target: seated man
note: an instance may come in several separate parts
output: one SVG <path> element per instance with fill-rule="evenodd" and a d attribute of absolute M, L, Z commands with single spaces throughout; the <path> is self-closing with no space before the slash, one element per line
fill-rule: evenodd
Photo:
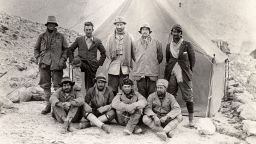
<path fill-rule="evenodd" d="M 145 114 L 143 117 L 143 122 L 155 132 L 156 132 L 157 136 L 158 136 L 165 141 L 168 135 L 168 137 L 172 137 L 172 131 L 177 127 L 179 123 L 183 120 L 181 112 L 181 109 L 174 96 L 167 92 L 166 91 L 168 85 L 168 81 L 163 79 L 159 79 L 156 84 L 157 88 L 156 92 L 150 94 L 147 100 L 148 103 L 146 107 L 144 112 Z"/>
<path fill-rule="evenodd" d="M 123 80 L 122 87 L 122 91 L 118 93 L 115 97 L 112 102 L 112 107 L 116 109 L 117 118 L 117 122 L 121 125 L 126 125 L 126 127 L 124 131 L 124 134 L 129 135 L 133 133 L 137 134 L 142 132 L 142 129 L 139 127 L 137 125 L 143 112 L 143 108 L 145 107 L 147 103 L 145 98 L 139 93 L 134 91 L 133 88 L 133 81 L 127 78 Z"/>
<path fill-rule="evenodd" d="M 69 124 L 72 122 L 78 122 L 81 120 L 82 116 L 82 106 L 84 102 L 83 97 L 80 92 L 80 89 L 73 85 L 75 84 L 75 83 L 71 81 L 69 77 L 63 77 L 63 78 L 60 85 L 61 85 L 61 88 L 60 88 L 51 96 L 50 101 L 51 104 L 53 109 L 52 114 L 53 118 L 57 120 L 58 122 L 63 123 L 64 123 L 64 129 L 63 133 L 65 133 L 69 131 L 73 131 Z"/>
<path fill-rule="evenodd" d="M 84 113 L 84 117 L 88 120 L 89 120 L 91 124 L 95 125 L 101 128 L 107 133 L 109 133 L 109 127 L 103 123 L 112 121 L 115 117 L 115 112 L 112 108 L 111 105 L 112 99 L 113 101 L 114 95 L 112 89 L 106 85 L 106 78 L 103 74 L 99 74 L 95 79 L 96 81 L 95 85 L 88 90 L 85 98 Z M 89 124 L 85 122 L 81 123 L 80 124 L 80 128 L 84 128 L 88 126 L 89 126 Z"/>

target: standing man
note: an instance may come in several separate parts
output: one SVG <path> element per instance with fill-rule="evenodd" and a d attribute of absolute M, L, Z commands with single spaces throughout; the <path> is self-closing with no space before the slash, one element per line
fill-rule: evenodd
<path fill-rule="evenodd" d="M 82 72 L 84 72 L 84 76 L 85 88 L 87 90 L 94 85 L 93 81 L 96 75 L 97 70 L 99 66 L 102 66 L 105 60 L 106 56 L 106 52 L 104 47 L 102 44 L 101 40 L 93 36 L 92 34 L 94 30 L 94 26 L 92 22 L 85 22 L 84 24 L 84 28 L 85 36 L 83 36 L 76 38 L 75 42 L 71 45 L 69 49 L 71 53 L 70 60 L 71 61 L 73 61 L 74 56 L 74 52 L 77 47 L 78 49 L 78 56 L 81 60 L 81 65 L 80 67 Z M 101 55 L 99 60 L 97 60 L 97 50 L 99 50 Z"/>
<path fill-rule="evenodd" d="M 140 93 L 146 98 L 152 93 L 155 91 L 156 87 L 156 80 L 158 79 L 159 73 L 159 68 L 160 70 L 159 64 L 162 62 L 163 58 L 162 47 L 161 43 L 151 37 L 150 35 L 152 32 L 148 23 L 144 23 L 140 28 L 139 34 L 140 32 L 141 36 L 135 43 L 134 56 L 135 54 L 135 66 L 133 76 L 134 74 L 134 78 L 137 82 L 138 92 Z"/>
<path fill-rule="evenodd" d="M 177 95 L 178 88 L 180 88 L 182 94 L 182 98 L 186 103 L 189 115 L 189 126 L 193 127 L 194 125 L 193 119 L 194 105 L 193 101 L 192 82 L 192 74 L 193 68 L 195 64 L 195 55 L 193 47 L 191 43 L 184 40 L 183 41 L 182 34 L 182 29 L 180 25 L 177 24 L 173 26 L 171 31 L 172 39 L 171 43 L 167 44 L 166 51 L 166 60 L 167 62 L 165 70 L 165 79 L 169 80 L 169 86 L 167 90 L 168 92 L 172 94 L 176 97 Z"/>
<path fill-rule="evenodd" d="M 104 122 L 111 122 L 115 117 L 115 111 L 112 109 L 111 104 L 114 97 L 114 95 L 112 89 L 108 87 L 106 82 L 107 82 L 106 78 L 103 74 L 99 74 L 96 78 L 96 82 L 94 86 L 88 90 L 86 95 L 85 97 L 85 101 L 86 103 L 84 107 L 84 117 L 90 121 L 90 123 L 91 123 L 101 128 L 108 133 L 109 133 L 109 129 L 107 125 L 104 124 Z M 80 123 L 80 128 L 84 128 L 89 125 L 85 123 Z"/>
<path fill-rule="evenodd" d="M 144 112 L 143 120 L 144 124 L 145 124 L 153 130 L 157 135 L 158 136 L 165 141 L 168 135 L 168 137 L 172 137 L 173 131 L 183 119 L 181 113 L 181 109 L 174 96 L 166 91 L 166 90 L 168 86 L 168 81 L 164 79 L 158 79 L 157 82 L 157 90 L 148 97 L 147 102 L 148 102 Z"/>
<path fill-rule="evenodd" d="M 146 99 L 139 93 L 134 91 L 133 88 L 133 81 L 127 78 L 128 79 L 124 79 L 122 83 L 122 91 L 118 93 L 115 97 L 112 102 L 112 106 L 115 110 L 116 108 L 117 122 L 121 125 L 126 126 L 124 133 L 126 135 L 130 135 L 133 133 L 137 134 L 142 133 L 142 129 L 137 125 L 143 113 L 143 110 L 147 103 Z"/>
<path fill-rule="evenodd" d="M 52 115 L 54 119 L 61 123 L 64 123 L 64 129 L 63 133 L 65 133 L 69 131 L 73 131 L 71 127 L 70 126 L 71 122 L 79 122 L 82 118 L 82 110 L 84 102 L 83 96 L 80 91 L 81 89 L 73 85 L 75 84 L 75 83 L 71 81 L 69 77 L 64 77 L 62 80 L 61 84 L 61 88 L 60 88 L 51 96 L 50 101 L 53 108 Z"/>
<path fill-rule="evenodd" d="M 66 67 L 66 63 L 68 46 L 67 42 L 63 34 L 59 33 L 56 28 L 58 25 L 55 16 L 48 16 L 47 24 L 46 22 L 45 26 L 47 26 L 47 30 L 43 34 L 39 35 L 39 37 L 34 48 L 34 55 L 39 66 L 40 75 L 40 79 L 39 83 L 40 87 L 44 89 L 45 100 L 46 102 L 46 106 L 44 110 L 40 113 L 45 114 L 50 113 L 51 109 L 51 106 L 49 102 L 49 99 L 51 95 L 51 81 L 52 79 L 54 89 L 57 90 L 62 79 L 63 75 L 63 71 Z"/>
<path fill-rule="evenodd" d="M 116 28 L 115 29 L 114 33 L 109 36 L 107 43 L 107 47 L 109 51 L 109 57 L 111 61 L 109 66 L 108 75 L 108 82 L 109 86 L 113 88 L 114 95 L 116 95 L 118 91 L 118 87 L 119 87 L 123 79 L 129 77 L 129 72 L 131 71 L 132 67 L 132 57 L 134 58 L 132 54 L 134 53 L 132 52 L 133 46 L 133 40 L 131 36 L 125 29 L 126 22 L 125 22 L 124 18 L 119 16 L 115 20 L 114 24 Z"/>

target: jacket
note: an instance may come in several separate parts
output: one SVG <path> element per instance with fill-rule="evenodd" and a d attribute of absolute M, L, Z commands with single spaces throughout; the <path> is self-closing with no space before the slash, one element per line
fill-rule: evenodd
<path fill-rule="evenodd" d="M 66 66 L 65 62 L 67 58 L 68 45 L 66 40 L 63 34 L 59 33 L 56 29 L 52 34 L 46 31 L 45 33 L 39 35 L 39 36 L 35 45 L 34 50 L 34 56 L 38 61 L 40 66 L 40 64 L 50 65 L 50 69 L 53 70 L 61 70 L 65 68 L 66 68 Z"/>
<path fill-rule="evenodd" d="M 180 66 L 182 70 L 182 74 L 183 80 L 186 80 L 191 81 L 192 79 L 192 74 L 193 68 L 195 64 L 196 59 L 195 58 L 195 53 L 193 47 L 190 42 L 184 41 L 181 44 L 178 58 L 177 59 L 173 57 L 170 51 L 170 44 L 167 44 L 166 51 L 166 61 L 167 63 L 165 68 L 165 72 L 164 76 L 166 80 L 169 80 L 174 66 L 176 63 L 177 61 Z"/>
<path fill-rule="evenodd" d="M 179 105 L 174 96 L 167 92 L 166 91 L 165 98 L 164 96 L 162 103 L 160 100 L 156 92 L 150 94 L 147 100 L 147 105 L 144 111 L 145 114 L 149 116 L 156 115 L 160 118 L 167 115 L 169 117 L 173 119 L 177 116 L 181 114 L 181 109 Z"/>
<path fill-rule="evenodd" d="M 71 91 L 68 96 L 66 96 L 62 89 L 63 88 L 59 88 L 57 91 L 56 90 L 50 98 L 50 100 L 49 100 L 52 106 L 54 106 L 57 104 L 55 103 L 62 102 L 70 102 L 72 106 L 82 106 L 84 103 L 84 99 L 82 94 L 80 90 L 82 90 L 76 86 L 73 86 L 72 90 Z"/>

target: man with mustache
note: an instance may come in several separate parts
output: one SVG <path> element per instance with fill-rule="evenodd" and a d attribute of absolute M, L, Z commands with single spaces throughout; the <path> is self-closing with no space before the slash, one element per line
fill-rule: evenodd
<path fill-rule="evenodd" d="M 141 25 L 139 33 L 141 34 L 141 38 L 138 39 L 135 43 L 134 53 L 135 57 L 135 67 L 133 71 L 133 75 L 135 80 L 137 81 L 137 86 L 139 94 L 140 93 L 146 98 L 152 93 L 155 91 L 156 87 L 156 80 L 158 79 L 160 68 L 159 66 L 163 59 L 162 46 L 160 42 L 152 38 L 150 34 L 152 33 L 150 26 L 148 23 L 144 23 L 146 24 Z"/>
<path fill-rule="evenodd" d="M 132 57 L 134 60 L 133 51 L 133 46 L 134 48 L 133 40 L 132 36 L 125 30 L 125 27 L 126 23 L 123 17 L 119 16 L 115 18 L 114 26 L 115 24 L 115 29 L 114 33 L 110 35 L 107 41 L 107 46 L 106 46 L 109 52 L 110 64 L 108 70 L 108 85 L 113 88 L 114 95 L 116 95 L 123 79 L 129 77 L 129 74 L 132 68 Z"/>
<path fill-rule="evenodd" d="M 147 105 L 144 111 L 143 122 L 155 132 L 156 132 L 157 136 L 158 136 L 165 141 L 168 135 L 168 137 L 172 137 L 173 133 L 173 131 L 183 119 L 181 113 L 181 109 L 174 96 L 166 91 L 166 90 L 168 86 L 168 81 L 164 79 L 158 79 L 156 84 L 157 88 L 155 93 L 150 94 L 147 100 Z"/>

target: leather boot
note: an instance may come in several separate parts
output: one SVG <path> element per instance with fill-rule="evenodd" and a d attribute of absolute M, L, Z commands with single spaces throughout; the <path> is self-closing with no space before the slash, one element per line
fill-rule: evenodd
<path fill-rule="evenodd" d="M 195 126 L 193 118 L 194 118 L 194 117 L 193 113 L 189 113 L 189 127 L 194 127 Z"/>
<path fill-rule="evenodd" d="M 49 101 L 51 94 L 51 90 L 49 89 L 44 89 L 45 100 L 46 102 L 46 106 L 41 112 L 41 114 L 45 114 L 43 115 L 50 113 L 51 111 L 51 105 Z"/>

